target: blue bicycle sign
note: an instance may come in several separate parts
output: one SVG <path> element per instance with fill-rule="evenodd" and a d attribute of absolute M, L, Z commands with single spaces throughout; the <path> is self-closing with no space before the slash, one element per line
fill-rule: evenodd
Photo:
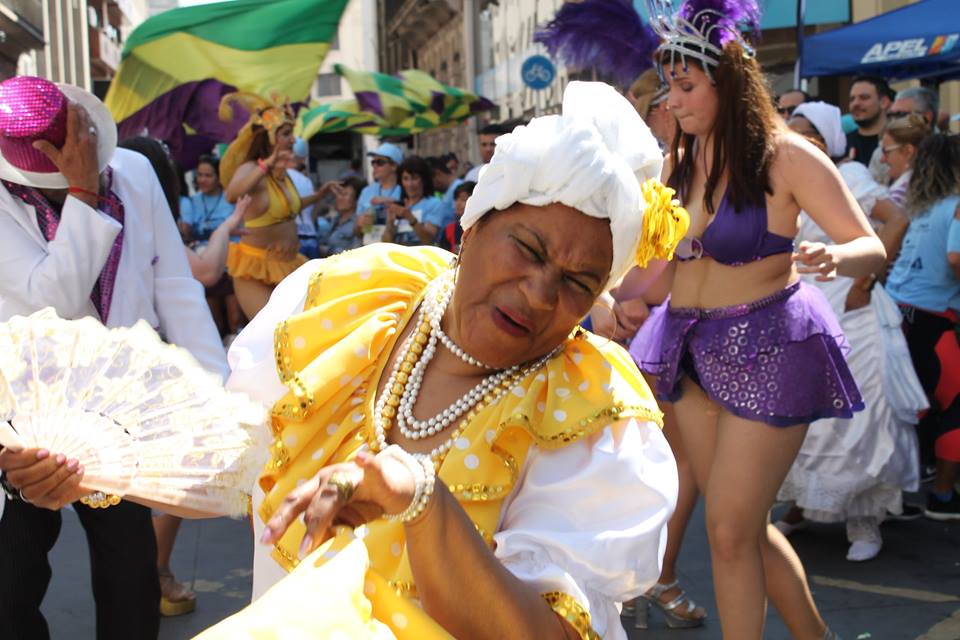
<path fill-rule="evenodd" d="M 550 86 L 556 76 L 556 70 L 554 65 L 547 57 L 540 55 L 534 55 L 527 58 L 523 63 L 521 70 L 522 79 L 525 85 L 534 90 L 541 90 Z"/>

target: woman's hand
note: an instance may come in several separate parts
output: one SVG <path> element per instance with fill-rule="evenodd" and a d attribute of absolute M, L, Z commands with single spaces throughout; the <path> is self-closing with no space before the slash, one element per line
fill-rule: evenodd
<path fill-rule="evenodd" d="M 618 330 L 618 326 L 613 307 L 617 304 L 609 292 L 604 292 L 597 299 L 591 308 L 590 317 L 592 325 L 593 333 L 599 336 L 611 339 L 615 338 Z"/>
<path fill-rule="evenodd" d="M 839 263 L 834 251 L 836 246 L 817 242 L 810 242 L 804 241 L 799 244 L 798 249 L 793 256 L 793 260 L 798 263 L 797 271 L 802 274 L 817 274 L 816 280 L 822 282 L 833 281 L 836 277 Z"/>
<path fill-rule="evenodd" d="M 621 343 L 628 344 L 649 316 L 650 312 L 649 307 L 642 298 L 635 298 L 616 302 L 613 309 L 618 325 L 618 333 L 622 334 Z"/>
<path fill-rule="evenodd" d="M 243 224 L 245 216 L 249 208 L 253 198 L 248 194 L 241 197 L 237 202 L 233 212 L 222 224 L 226 226 L 231 236 L 236 235 L 243 235 L 248 231 L 240 228 Z"/>
<path fill-rule="evenodd" d="M 385 196 L 377 196 L 370 199 L 370 204 L 375 205 L 385 205 L 396 202 L 393 198 Z"/>
<path fill-rule="evenodd" d="M 268 169 L 276 173 L 278 173 L 287 169 L 293 156 L 291 151 L 287 150 L 280 150 L 280 147 L 275 146 L 271 154 L 264 161 L 264 162 Z"/>
<path fill-rule="evenodd" d="M 260 541 L 264 544 L 270 544 L 281 538 L 292 523 L 302 514 L 307 530 L 300 547 L 300 557 L 306 556 L 329 537 L 332 527 L 343 524 L 356 527 L 378 518 L 385 513 L 400 513 L 409 506 L 416 492 L 416 479 L 412 470 L 393 450 L 387 449 L 375 456 L 368 451 L 360 451 L 353 462 L 332 465 L 322 469 L 312 478 L 289 494 L 267 524 Z M 354 486 L 352 491 L 342 489 L 345 484 Z"/>
<path fill-rule="evenodd" d="M 46 449 L 27 449 L 17 452 L 5 449 L 0 452 L 0 468 L 5 474 L 7 481 L 15 488 L 19 490 L 22 498 L 35 506 L 52 510 L 57 510 L 91 492 L 80 487 L 84 471 L 76 459 L 68 459 L 62 454 L 52 455 Z"/>
<path fill-rule="evenodd" d="M 394 219 L 398 220 L 407 219 L 411 224 L 415 224 L 417 221 L 411 209 L 405 206 L 392 201 L 387 206 L 388 217 L 392 215 Z"/>
<path fill-rule="evenodd" d="M 597 300 L 591 310 L 591 318 L 594 333 L 622 344 L 628 344 L 649 315 L 649 306 L 640 298 L 635 298 L 621 302 L 614 299 L 610 293 L 603 293 Z"/>
<path fill-rule="evenodd" d="M 845 301 L 844 312 L 854 311 L 865 307 L 870 304 L 871 298 L 871 291 L 859 286 L 859 282 L 855 282 L 850 288 Z"/>

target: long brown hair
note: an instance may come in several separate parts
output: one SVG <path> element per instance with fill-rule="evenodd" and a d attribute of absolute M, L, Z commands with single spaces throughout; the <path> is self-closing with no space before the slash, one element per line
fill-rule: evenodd
<path fill-rule="evenodd" d="M 709 214 L 714 214 L 714 194 L 723 176 L 727 174 L 730 199 L 737 211 L 749 202 L 758 207 L 765 205 L 765 195 L 773 192 L 770 184 L 769 171 L 774 152 L 774 134 L 780 125 L 769 90 L 760 67 L 755 58 L 747 55 L 743 48 L 735 39 L 725 44 L 718 68 L 713 71 L 720 104 L 712 133 L 714 140 L 713 163 L 705 184 L 704 203 Z M 679 128 L 671 146 L 674 167 L 668 184 L 677 190 L 682 200 L 688 199 L 696 169 L 695 135 L 684 133 Z M 669 65 L 669 57 L 660 61 L 665 66 Z M 694 60 L 688 59 L 688 64 L 698 64 Z"/>
<path fill-rule="evenodd" d="M 960 137 L 942 133 L 936 133 L 928 136 L 920 143 L 907 193 L 907 208 L 909 215 L 915 216 L 946 197 L 960 193 Z"/>
<path fill-rule="evenodd" d="M 273 151 L 273 146 L 270 141 L 268 129 L 254 124 L 252 128 L 253 133 L 253 137 L 244 162 L 254 162 L 268 158 Z"/>

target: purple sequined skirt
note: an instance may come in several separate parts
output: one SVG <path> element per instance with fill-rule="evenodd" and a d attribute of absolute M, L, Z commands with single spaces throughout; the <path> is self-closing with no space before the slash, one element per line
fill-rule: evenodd
<path fill-rule="evenodd" d="M 685 375 L 690 376 L 710 398 L 734 415 L 776 426 L 803 424 L 827 417 L 849 418 L 865 406 L 845 360 L 849 347 L 829 304 L 821 292 L 813 286 L 798 282 L 771 296 L 750 303 L 715 309 L 671 308 L 668 301 L 654 309 L 632 342 L 630 351 L 641 370 L 657 377 L 655 392 L 659 400 L 674 401 L 680 397 L 680 380 Z"/>

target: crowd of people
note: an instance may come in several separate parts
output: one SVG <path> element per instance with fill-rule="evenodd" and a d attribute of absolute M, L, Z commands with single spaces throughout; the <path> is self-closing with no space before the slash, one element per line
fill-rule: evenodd
<path fill-rule="evenodd" d="M 743 30 L 722 27 L 722 13 L 662 16 L 654 64 L 622 95 L 604 83 L 570 83 L 561 111 L 510 130 L 490 124 L 478 132 L 481 164 L 463 172 L 455 154 L 421 158 L 386 140 L 368 153 L 370 183 L 353 169 L 317 186 L 290 106 L 245 94 L 228 94 L 223 106 L 241 104 L 251 117 L 221 155 L 203 155 L 186 178 L 164 143 L 146 136 L 120 141 L 103 103 L 77 88 L 27 76 L 0 82 L 0 320 L 51 306 L 64 318 L 96 317 L 109 327 L 145 320 L 228 384 L 272 408 L 270 461 L 252 492 L 254 603 L 202 635 L 203 640 L 382 628 L 400 637 L 624 637 L 620 616 L 644 629 L 655 609 L 671 628 L 703 626 L 710 612 L 687 597 L 676 572 L 685 531 L 700 495 L 704 500 L 719 623 L 725 638 L 761 638 L 769 598 L 797 639 L 836 639 L 816 607 L 802 565 L 786 537 L 813 522 L 845 523 L 851 562 L 870 561 L 883 549 L 882 524 L 890 519 L 960 520 L 960 332 L 960 138 L 948 132 L 934 92 L 921 86 L 893 93 L 883 78 L 854 78 L 847 113 L 797 88 L 773 98 Z M 104 510 L 82 490 L 79 464 L 53 451 L 1 452 L 0 623 L 18 639 L 50 636 L 39 608 L 52 572 L 46 558 L 60 531 L 60 508 L 72 504 L 87 534 L 93 568 L 98 637 L 156 637 L 160 617 L 193 611 L 197 597 L 169 571 L 180 519 L 126 500 Z M 903 501 L 931 481 L 924 505 Z M 776 502 L 789 503 L 774 523 L 768 518 Z"/>

